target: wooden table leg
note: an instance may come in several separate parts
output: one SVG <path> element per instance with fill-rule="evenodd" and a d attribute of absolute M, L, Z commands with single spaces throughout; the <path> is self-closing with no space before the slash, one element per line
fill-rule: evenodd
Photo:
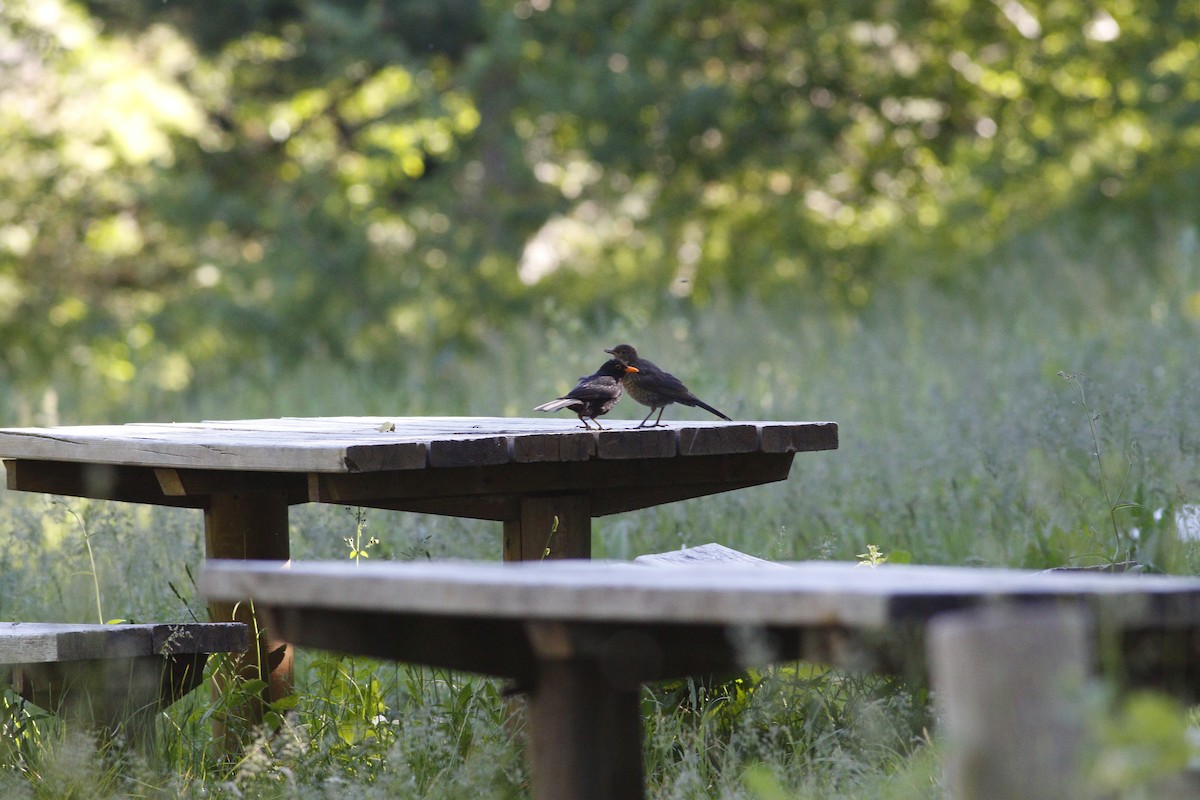
<path fill-rule="evenodd" d="M 540 661 L 536 684 L 530 695 L 528 729 L 531 741 L 532 773 L 535 800 L 641 800 L 644 796 L 642 742 L 643 738 L 639 690 L 613 688 L 599 664 L 592 660 L 569 659 Z"/>
<path fill-rule="evenodd" d="M 288 561 L 290 555 L 288 528 L 288 501 L 283 493 L 264 493 L 214 494 L 204 514 L 205 526 L 206 558 Z M 252 726 L 262 722 L 265 704 L 289 695 L 293 685 L 293 649 L 259 624 L 258 618 L 248 603 L 214 602 L 209 606 L 213 621 L 235 621 L 247 623 L 252 642 L 239 671 L 243 677 L 268 681 L 261 701 L 234 712 Z"/>
<path fill-rule="evenodd" d="M 507 561 L 539 561 L 544 559 L 579 558 L 586 559 L 591 557 L 591 519 L 589 498 L 585 495 L 524 496 L 520 505 L 520 519 L 505 521 L 504 526 L 503 558 Z"/>
<path fill-rule="evenodd" d="M 1082 770 L 1088 745 L 1083 698 L 1091 660 L 1089 638 L 1090 620 L 1082 610 L 1066 606 L 1029 606 L 1018 608 L 983 608 L 937 615 L 929 623 L 927 647 L 934 689 L 942 709 L 943 730 L 947 743 L 946 781 L 949 798 L 986 798 L 990 800 L 1060 800 L 1090 796 Z"/>

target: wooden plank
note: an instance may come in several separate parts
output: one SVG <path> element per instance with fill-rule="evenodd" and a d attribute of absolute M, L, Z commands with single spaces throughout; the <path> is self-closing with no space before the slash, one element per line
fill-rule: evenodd
<path fill-rule="evenodd" d="M 429 442 L 429 467 L 446 468 L 472 466 L 484 466 L 508 463 L 511 459 L 511 452 L 508 438 L 504 436 L 472 436 L 459 438 L 444 438 Z"/>
<path fill-rule="evenodd" d="M 597 456 L 602 459 L 671 458 L 678 454 L 678 432 L 672 429 L 653 428 L 638 430 L 607 430 L 597 434 Z"/>
<path fill-rule="evenodd" d="M 313 474 L 309 475 L 309 501 L 350 504 L 412 510 L 428 509 L 434 504 L 452 510 L 457 498 L 462 498 L 462 516 L 471 516 L 476 507 L 469 498 L 493 498 L 502 503 L 528 495 L 553 491 L 569 494 L 586 494 L 592 498 L 594 515 L 603 515 L 787 478 L 792 454 L 746 454 L 680 457 L 667 468 L 661 459 L 606 460 L 596 459 L 579 462 L 510 463 L 503 465 L 369 473 L 353 475 Z"/>
<path fill-rule="evenodd" d="M 425 468 L 429 462 L 429 446 L 424 442 L 409 442 L 381 445 L 352 445 L 347 447 L 343 462 L 348 472 L 369 472 L 387 470 L 412 470 Z"/>
<path fill-rule="evenodd" d="M 635 563 L 651 566 L 685 566 L 700 563 L 721 563 L 743 565 L 751 565 L 776 569 L 787 569 L 785 565 L 753 556 L 717 543 L 706 544 L 662 553 L 640 555 L 634 559 Z"/>
<path fill-rule="evenodd" d="M 71 461 L 136 466 L 289 471 L 346 471 L 345 457 L 348 445 L 362 446 L 362 442 L 345 440 L 289 441 L 260 434 L 188 439 L 176 437 L 169 438 L 79 439 L 70 442 L 57 438 L 19 448 L 11 446 L 11 441 L 0 438 L 0 454 L 31 460 Z M 390 443 L 376 443 L 384 447 Z"/>
<path fill-rule="evenodd" d="M 591 498 L 593 515 L 597 517 L 641 509 L 732 491 L 744 489 L 786 479 L 787 474 L 785 469 L 782 473 L 761 477 L 747 476 L 747 480 L 739 482 L 701 482 L 621 489 L 604 489 L 593 492 Z"/>
<path fill-rule="evenodd" d="M 455 496 L 426 499 L 369 500 L 358 501 L 357 505 L 365 507 L 422 514 L 430 514 L 453 517 L 503 522 L 515 520 L 520 517 L 520 497 L 516 495 L 485 495 L 483 496 Z"/>
<path fill-rule="evenodd" d="M 0 623 L 0 664 L 16 664 L 127 658 L 168 654 L 228 652 L 245 649 L 247 641 L 247 626 L 230 623 L 161 623 L 117 625 L 50 623 L 18 623 Z"/>
<path fill-rule="evenodd" d="M 594 434 L 587 432 L 571 433 L 531 434 L 513 438 L 513 460 L 517 462 L 565 462 L 586 460 L 596 455 L 596 440 Z"/>
<path fill-rule="evenodd" d="M 153 653 L 167 655 L 189 653 L 215 653 L 244 651 L 248 647 L 249 639 L 249 630 L 244 624 L 230 622 L 209 622 L 205 623 L 154 623 L 153 634 Z"/>
<path fill-rule="evenodd" d="M 684 454 L 752 451 L 751 429 L 761 429 L 759 448 L 767 453 L 836 448 L 837 428 L 835 423 L 754 422 L 727 423 L 679 423 L 651 429 L 618 428 L 595 434 L 592 440 L 570 420 L 512 418 L 394 417 L 233 420 L 219 422 L 0 429 L 0 456 L 14 459 L 176 468 L 219 469 L 330 473 L 505 463 L 512 457 L 520 461 L 552 460 L 573 461 L 594 455 L 606 459 L 661 458 Z M 550 442 L 559 437 L 557 452 Z"/>
<path fill-rule="evenodd" d="M 594 489 L 587 494 L 591 516 L 600 517 L 757 486 L 767 482 L 785 480 L 786 473 L 776 476 L 737 483 L 681 483 L 667 486 Z M 359 506 L 409 512 L 504 522 L 519 519 L 522 496 L 516 493 L 505 494 L 450 496 L 432 498 L 362 499 L 354 502 Z"/>
<path fill-rule="evenodd" d="M 55 461 L 5 460 L 4 465 L 7 475 L 7 487 L 12 490 L 169 506 L 200 508 L 205 500 L 183 496 L 172 496 L 164 494 L 151 468 Z"/>
<path fill-rule="evenodd" d="M 785 423 L 773 424 L 764 422 L 759 435 L 759 447 L 765 453 L 804 453 L 816 450 L 836 450 L 838 446 L 838 426 L 836 422 L 821 422 L 802 426 Z"/>
<path fill-rule="evenodd" d="M 680 455 L 704 455 L 730 453 L 745 453 L 757 451 L 759 443 L 759 431 L 757 426 L 750 424 L 729 425 L 694 427 L 683 428 L 679 430 L 678 448 Z"/>
<path fill-rule="evenodd" d="M 893 625 L 927 619 L 933 614 L 987 603 L 1062 600 L 1083 603 L 1111 623 L 1123 627 L 1189 625 L 1200 619 L 1200 579 L 1149 575 L 1052 574 L 1014 570 L 888 565 L 870 569 L 840 562 L 797 562 L 782 570 L 720 564 L 649 570 L 629 563 L 565 562 L 507 564 L 464 562 L 342 564 L 338 562 L 293 564 L 287 572 L 274 565 L 209 563 L 200 584 L 211 597 L 252 596 L 263 602 L 438 614 L 584 621 L 823 626 L 884 630 Z"/>
<path fill-rule="evenodd" d="M 205 497 L 215 494 L 240 494 L 266 492 L 285 495 L 289 504 L 305 503 L 309 497 L 307 475 L 295 473 L 275 473 L 256 471 L 230 471 L 163 468 L 155 468 L 153 472 L 163 494 L 172 497 Z"/>
<path fill-rule="evenodd" d="M 151 632 L 147 627 L 86 625 L 68 626 L 17 623 L 0 627 L 0 663 L 12 664 L 68 661 L 103 658 L 126 658 L 152 654 Z"/>

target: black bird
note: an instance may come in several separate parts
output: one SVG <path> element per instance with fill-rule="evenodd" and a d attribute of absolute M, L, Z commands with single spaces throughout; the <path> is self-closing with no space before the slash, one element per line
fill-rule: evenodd
<path fill-rule="evenodd" d="M 629 373 L 638 372 L 637 368 L 627 365 L 616 359 L 610 359 L 591 375 L 580 378 L 576 387 L 562 397 L 537 406 L 533 409 L 550 413 L 567 407 L 578 415 L 585 428 L 591 429 L 587 419 L 594 421 L 598 430 L 604 430 L 596 418 L 610 412 L 622 395 L 622 378 Z"/>
<path fill-rule="evenodd" d="M 635 401 L 650 407 L 650 412 L 637 427 L 644 427 L 656 409 L 659 413 L 654 426 L 662 425 L 661 418 L 666 406 L 674 403 L 701 408 L 728 421 L 732 421 L 725 414 L 704 402 L 691 393 L 678 378 L 664 371 L 648 360 L 639 357 L 635 348 L 626 343 L 604 350 L 632 369 L 621 379 L 625 389 Z"/>

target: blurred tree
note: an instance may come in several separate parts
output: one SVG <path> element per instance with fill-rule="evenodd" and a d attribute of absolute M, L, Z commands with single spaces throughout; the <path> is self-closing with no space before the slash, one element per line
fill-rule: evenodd
<path fill-rule="evenodd" d="M 557 186 L 570 201 L 563 216 L 592 231 L 586 248 L 559 247 L 553 258 L 527 259 L 527 278 L 553 282 L 570 295 L 653 286 L 683 295 L 726 289 L 772 296 L 806 294 L 853 305 L 866 301 L 878 271 L 903 271 L 943 253 L 952 267 L 989 248 L 1014 220 L 1027 223 L 1073 201 L 1141 195 L 1166 173 L 1193 170 L 1200 83 L 1197 42 L 1199 3 L 1109 3 L 1106 11 L 1090 3 L 940 2 L 763 3 L 752 0 L 652 0 L 635 5 L 602 1 L 516 4 L 523 58 L 517 132 L 528 141 L 537 177 Z"/>
<path fill-rule="evenodd" d="M 0 11 L 0 352 L 7 377 L 50 382 L 77 375 L 117 398 L 135 376 L 173 392 L 250 357 L 278 367 L 313 354 L 385 364 L 405 349 L 479 340 L 515 314 L 537 313 L 544 299 L 584 316 L 708 301 L 717 294 L 756 294 L 774 301 L 863 305 L 882 276 L 958 269 L 1014 230 L 1068 206 L 1126 204 L 1140 213 L 1167 181 L 1194 186 L 1200 119 L 1200 0 L 1130 3 L 857 0 L 841 4 L 744 0 L 447 0 L 152 0 L 7 0 Z"/>

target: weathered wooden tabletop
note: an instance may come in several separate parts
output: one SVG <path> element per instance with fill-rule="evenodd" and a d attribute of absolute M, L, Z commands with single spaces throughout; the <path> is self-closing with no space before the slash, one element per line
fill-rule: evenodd
<path fill-rule="evenodd" d="M 773 566 L 702 564 L 671 566 L 562 561 L 538 563 L 423 562 L 281 564 L 210 562 L 200 576 L 201 589 L 214 598 L 252 597 L 276 632 L 295 644 L 508 677 L 530 694 L 529 727 L 536 798 L 638 798 L 642 796 L 639 686 L 646 681 L 712 673 L 800 657 L 836 661 L 849 636 L 919 631 L 944 612 L 984 605 L 1071 604 L 1094 616 L 1107 636 L 1153 633 L 1181 634 L 1191 644 L 1200 625 L 1200 578 L 886 565 L 872 569 L 848 563 L 811 562 Z M 1195 667 L 1187 646 L 1159 660 L 1180 669 Z M 918 657 L 923 648 L 905 637 L 902 650 Z M 1141 639 L 1133 646 L 1140 658 L 1148 656 Z"/>
<path fill-rule="evenodd" d="M 503 521 L 502 556 L 507 560 L 590 557 L 592 518 L 787 479 L 795 453 L 836 449 L 839 429 L 834 422 L 675 422 L 661 427 L 634 429 L 634 422 L 610 421 L 604 431 L 584 431 L 574 419 L 481 417 L 320 417 L 178 423 L 0 429 L 0 450 L 9 489 L 204 509 L 207 558 L 289 559 L 288 507 L 303 502 L 323 502 Z M 281 661 L 278 642 L 264 638 L 258 645 L 257 662 L 272 665 L 270 700 L 287 693 L 291 678 L 290 649 Z M 222 602 L 213 605 L 213 619 L 244 621 L 256 631 L 248 606 Z"/>
<path fill-rule="evenodd" d="M 632 422 L 614 421 L 603 431 L 586 431 L 572 420 L 549 418 L 476 417 L 318 417 L 172 423 L 143 423 L 35 428 L 0 428 L 0 457 L 164 468 L 338 473 L 540 462 L 569 462 L 599 459 L 663 458 L 751 452 L 778 453 L 834 449 L 837 445 L 837 423 L 764 421 L 664 423 L 663 427 L 635 428 Z"/>
<path fill-rule="evenodd" d="M 553 526 L 558 544 L 550 557 L 582 557 L 590 553 L 590 518 L 785 479 L 795 452 L 835 449 L 839 441 L 835 422 L 675 423 L 662 428 L 584 431 L 568 420 L 458 417 L 338 417 L 161 424 L 0 429 L 0 449 L 11 489 L 208 509 L 221 516 L 219 497 L 252 496 L 258 508 L 313 501 L 378 507 L 506 521 L 505 554 L 511 561 L 544 556 L 545 535 Z M 535 528 L 533 537 L 524 542 L 523 527 Z M 272 557 L 250 548 L 247 557 Z"/>

